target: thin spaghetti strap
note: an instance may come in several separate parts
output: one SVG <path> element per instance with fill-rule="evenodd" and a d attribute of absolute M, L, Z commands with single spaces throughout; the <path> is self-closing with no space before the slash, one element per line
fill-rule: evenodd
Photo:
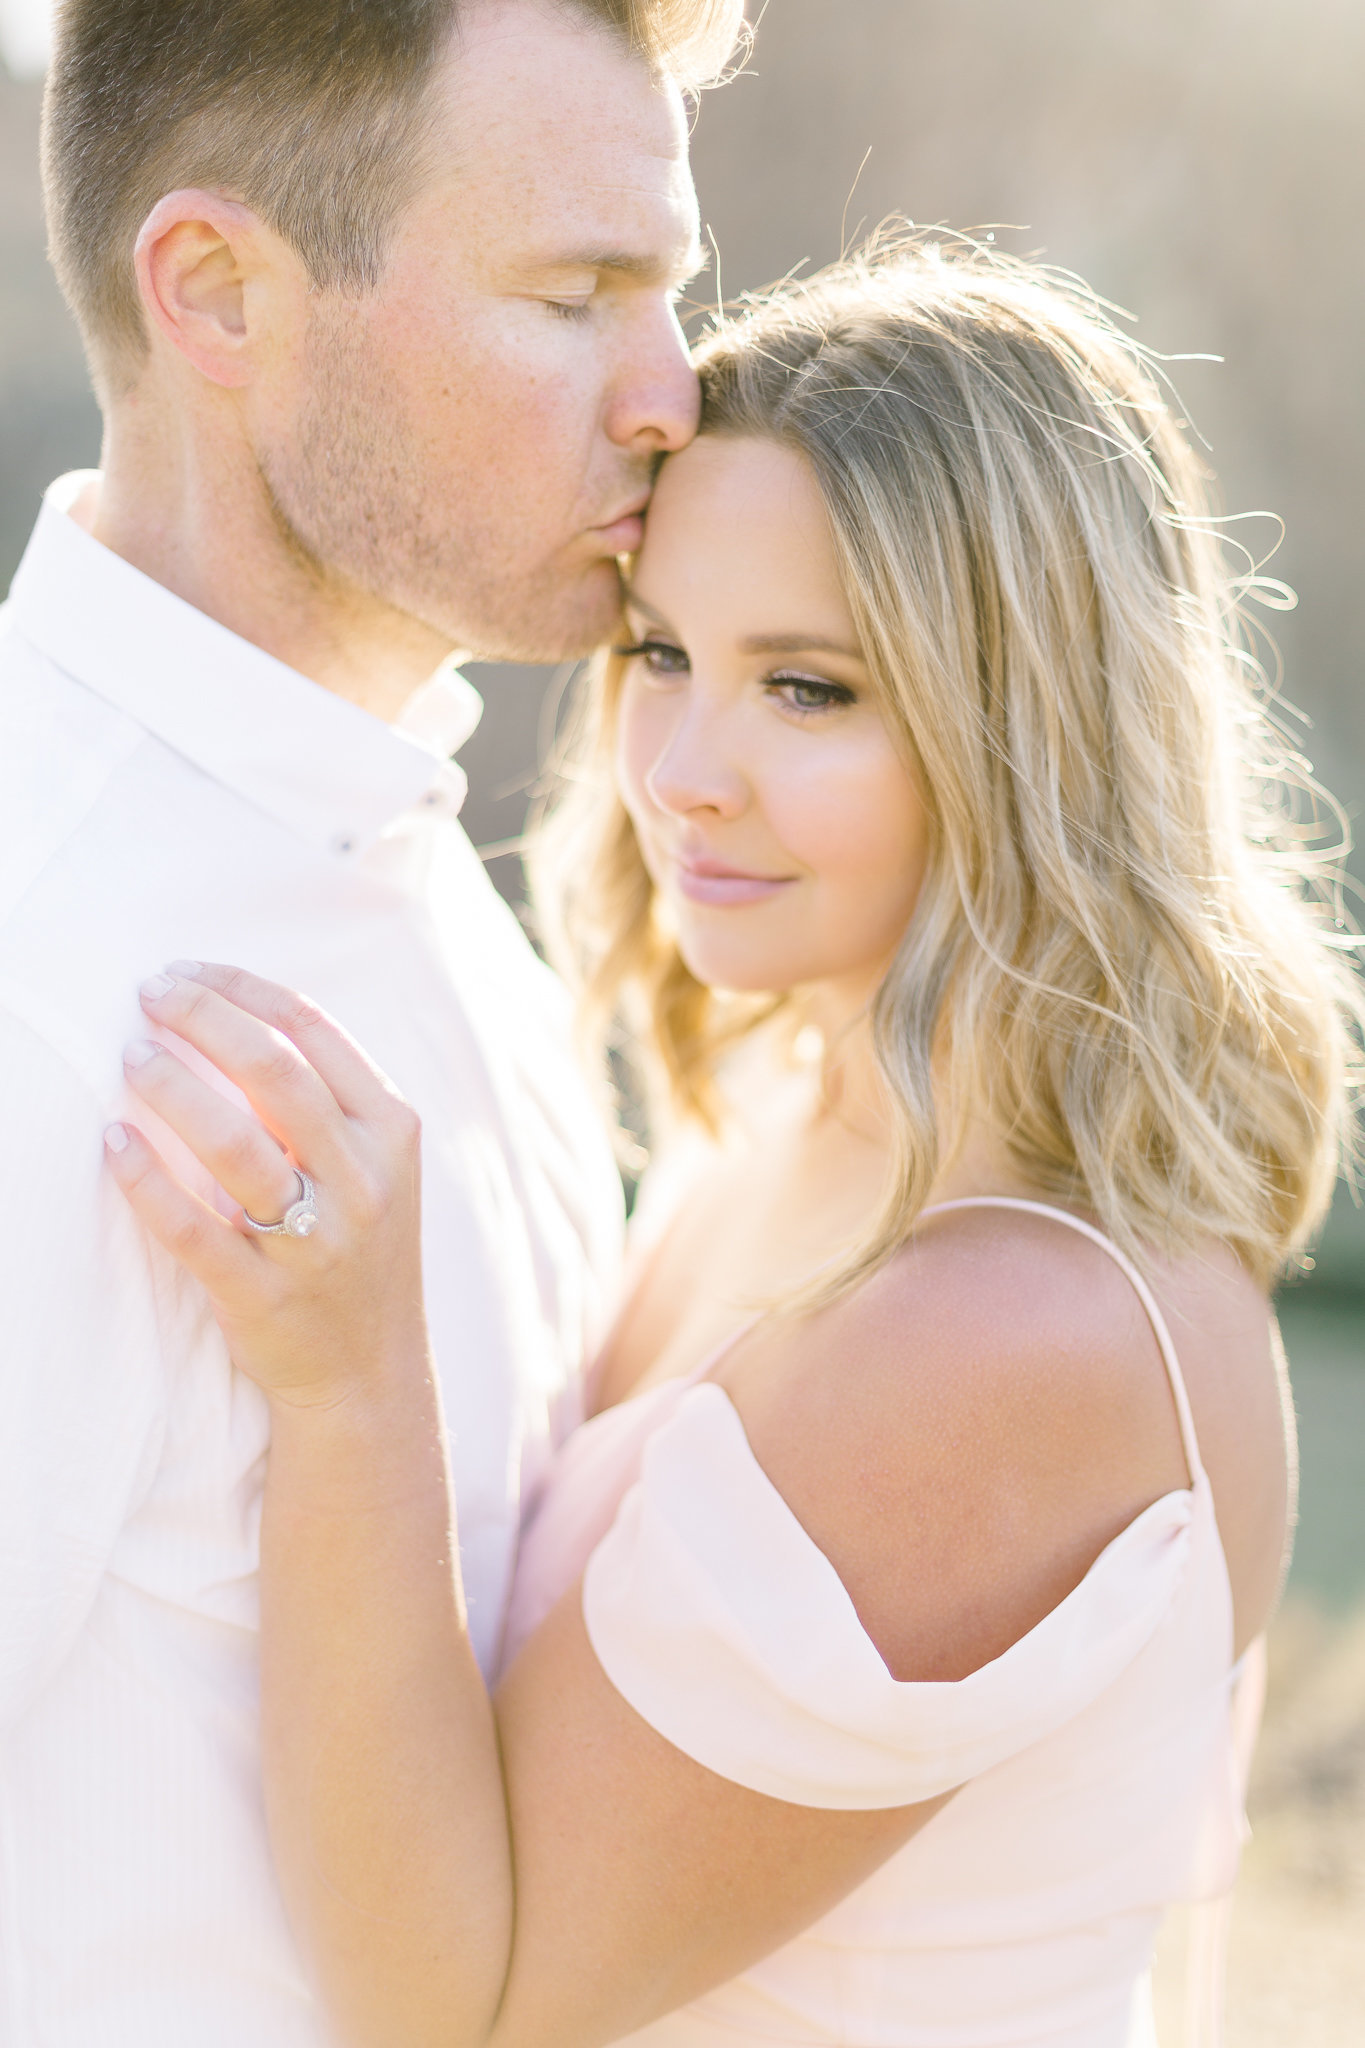
<path fill-rule="evenodd" d="M 683 1385 L 688 1388 L 708 1378 L 745 1336 L 755 1328 L 767 1312 L 759 1309 L 744 1320 L 705 1355 L 699 1364 L 691 1372 L 681 1376 Z M 655 1384 L 669 1384 L 666 1380 Z"/>
<path fill-rule="evenodd" d="M 1178 1356 L 1166 1320 L 1146 1280 L 1131 1261 L 1110 1238 L 1090 1224 L 1060 1208 L 1020 1198 L 982 1196 L 954 1199 L 921 1211 L 921 1218 L 962 1209 L 1000 1208 L 1047 1216 L 1082 1234 L 1104 1250 L 1129 1279 L 1149 1319 L 1165 1365 L 1178 1418 L 1183 1448 L 1192 1479 L 1200 1477 L 1203 1471 L 1191 1407 Z"/>

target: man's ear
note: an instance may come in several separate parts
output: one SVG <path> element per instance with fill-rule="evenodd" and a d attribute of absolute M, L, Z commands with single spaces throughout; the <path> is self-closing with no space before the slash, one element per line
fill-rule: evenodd
<path fill-rule="evenodd" d="M 209 380 L 228 389 L 249 383 L 259 354 L 261 313 L 270 299 L 284 249 L 277 238 L 247 206 L 218 194 L 190 188 L 163 196 L 145 219 L 134 247 L 135 270 L 145 316 L 188 362 Z"/>

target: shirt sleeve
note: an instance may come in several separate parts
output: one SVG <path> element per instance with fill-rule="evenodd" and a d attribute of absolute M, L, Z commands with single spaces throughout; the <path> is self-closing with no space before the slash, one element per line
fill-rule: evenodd
<path fill-rule="evenodd" d="M 4 1154 L 0 1180 L 0 1729 L 11 1724 L 60 1665 L 89 1614 L 117 1535 L 151 1478 L 164 1412 L 162 1354 L 156 1298 L 147 1242 L 103 1164 L 104 1110 L 90 1087 L 38 1032 L 0 1008 L 0 1071 L 5 1079 Z"/>
<path fill-rule="evenodd" d="M 1192 1498 L 1184 1491 L 1155 1502 L 1104 1551 L 1078 1588 L 1003 1655 L 957 1682 L 901 1682 L 890 1674 L 837 1575 L 754 1459 L 737 1412 L 719 1387 L 703 1383 L 691 1390 L 649 1444 L 637 1482 L 589 1562 L 582 1590 L 589 1639 L 608 1678 L 639 1714 L 678 1749 L 723 1777 L 780 1800 L 821 1809 L 866 1810 L 914 1804 L 956 1788 L 1061 1728 L 1120 1676 L 1154 1634 L 1185 1572 Z"/>

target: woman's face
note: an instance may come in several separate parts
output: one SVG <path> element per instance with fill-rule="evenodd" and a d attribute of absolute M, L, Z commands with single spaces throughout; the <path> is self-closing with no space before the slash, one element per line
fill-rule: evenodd
<path fill-rule="evenodd" d="M 673 914 L 682 958 L 700 982 L 727 989 L 780 991 L 820 983 L 856 1004 L 870 998 L 903 935 L 921 884 L 926 859 L 926 818 L 914 777 L 884 720 L 839 583 L 832 537 L 814 478 L 802 457 L 767 441 L 704 436 L 663 465 L 626 607 L 635 650 L 627 665 L 619 711 L 616 773 L 649 873 Z"/>

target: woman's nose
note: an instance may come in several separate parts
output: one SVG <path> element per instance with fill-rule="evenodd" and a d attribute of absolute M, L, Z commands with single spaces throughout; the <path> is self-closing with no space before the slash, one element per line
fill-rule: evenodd
<path fill-rule="evenodd" d="M 725 745 L 716 720 L 693 711 L 679 722 L 645 778 L 650 799 L 661 810 L 678 816 L 702 809 L 711 810 L 724 817 L 739 816 L 749 800 L 748 782 L 739 764 Z"/>

